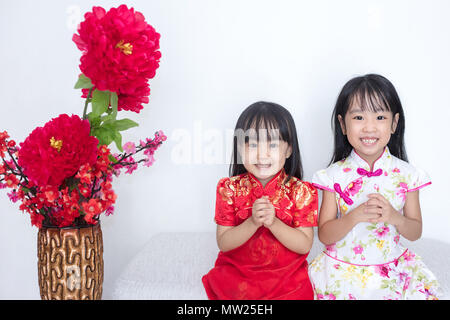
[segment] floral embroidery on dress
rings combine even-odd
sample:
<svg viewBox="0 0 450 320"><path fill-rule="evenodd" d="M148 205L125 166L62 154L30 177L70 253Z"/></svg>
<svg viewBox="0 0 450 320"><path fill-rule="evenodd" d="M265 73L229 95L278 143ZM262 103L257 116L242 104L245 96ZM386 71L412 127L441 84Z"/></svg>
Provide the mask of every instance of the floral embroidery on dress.
<svg viewBox="0 0 450 320"><path fill-rule="evenodd" d="M317 300L333 297L337 299L436 299L442 292L435 277L419 257L405 248L400 241L400 236L395 227L386 223L363 223L358 224L342 239L331 245L325 246L324 251L310 263L309 272ZM431 183L427 174L423 171L391 155L387 146L381 157L374 163L372 168L353 150L347 159L336 162L326 169L320 170L313 175L313 186L335 193L339 218L368 200L367 194L378 192L386 198L396 210L402 211L408 192L421 188Z"/></svg>
<svg viewBox="0 0 450 320"><path fill-rule="evenodd" d="M224 178L219 181L217 188L218 199L223 200L216 203L216 223L226 225L238 225L251 216L251 212L254 201L262 196L267 195L274 206L277 217L287 224L294 227L305 226L313 226L317 225L318 209L317 211L318 201L317 190L308 182L301 181L295 177L286 182L287 176L283 169L263 188L257 179L248 173L229 178Z"/></svg>
<svg viewBox="0 0 450 320"><path fill-rule="evenodd" d="M308 276L307 254L299 254L285 247L272 233L268 227L260 226L250 238L240 246L224 252L220 251L214 266L202 279L207 294L210 299L259 299L291 299L298 300L314 298L312 286ZM264 186L253 176L249 172L237 176L221 179L217 186L215 220L218 225L229 226L237 226L251 217L253 203L258 197L267 196L275 208L275 214L284 223L291 227L310 227L317 226L318 204L318 194L316 189L311 183L302 181L295 177L291 177L288 182L286 174L283 169Z"/></svg>

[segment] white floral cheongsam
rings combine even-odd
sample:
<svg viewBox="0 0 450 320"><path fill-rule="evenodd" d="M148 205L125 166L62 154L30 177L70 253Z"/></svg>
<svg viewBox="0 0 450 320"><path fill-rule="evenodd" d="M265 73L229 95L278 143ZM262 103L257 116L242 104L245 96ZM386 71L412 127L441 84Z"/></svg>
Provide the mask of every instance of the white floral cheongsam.
<svg viewBox="0 0 450 320"><path fill-rule="evenodd" d="M356 225L344 238L333 244L325 247L324 251L313 260L309 267L309 275L313 286L316 299L437 299L441 294L441 290L434 275L425 265L420 257L403 246L400 242L400 236L395 227L386 223L373 223L363 222ZM312 180L314 186L335 193L338 209L338 218L346 214L367 200L370 193L379 193L387 199L396 210L402 211L405 201L407 192L414 191L431 184L427 174L404 161L390 154L387 146L383 153L375 162L371 171L369 164L353 150L347 158L332 164L327 168L315 173Z"/></svg>

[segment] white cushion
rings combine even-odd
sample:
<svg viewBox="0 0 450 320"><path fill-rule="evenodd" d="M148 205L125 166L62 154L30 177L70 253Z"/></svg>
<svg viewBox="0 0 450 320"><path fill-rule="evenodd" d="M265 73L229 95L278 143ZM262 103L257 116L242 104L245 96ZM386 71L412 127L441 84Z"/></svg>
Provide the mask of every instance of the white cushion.
<svg viewBox="0 0 450 320"><path fill-rule="evenodd" d="M217 247L215 233L209 232L197 233L185 232L183 233L161 233L152 237L145 246L130 262L116 281L114 287L112 298L117 299L188 300L201 300L207 298L201 279L214 265L219 251ZM425 238L412 242L402 239L402 243L412 251L422 257L424 262L436 276L445 294L444 299L449 299L450 285L450 275L448 271L450 264L450 245L440 241ZM316 237L307 260L311 261L324 247Z"/></svg>

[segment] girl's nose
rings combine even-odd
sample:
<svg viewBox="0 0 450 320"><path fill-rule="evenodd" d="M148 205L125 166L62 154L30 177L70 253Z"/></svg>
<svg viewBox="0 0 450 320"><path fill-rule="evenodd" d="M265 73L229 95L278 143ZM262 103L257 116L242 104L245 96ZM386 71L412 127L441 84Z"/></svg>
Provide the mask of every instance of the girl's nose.
<svg viewBox="0 0 450 320"><path fill-rule="evenodd" d="M269 157L270 156L270 152L269 147L266 143L260 143L258 146L258 159L265 159Z"/></svg>
<svg viewBox="0 0 450 320"><path fill-rule="evenodd" d="M363 131L366 132L372 132L376 131L377 127L376 126L376 122L372 120L369 119L364 122Z"/></svg>

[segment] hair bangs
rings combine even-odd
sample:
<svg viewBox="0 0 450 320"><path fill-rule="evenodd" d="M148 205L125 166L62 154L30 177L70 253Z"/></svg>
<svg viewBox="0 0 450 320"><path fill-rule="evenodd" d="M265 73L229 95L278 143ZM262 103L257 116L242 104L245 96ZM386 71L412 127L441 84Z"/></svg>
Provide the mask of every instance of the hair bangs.
<svg viewBox="0 0 450 320"><path fill-rule="evenodd" d="M249 112L248 117L244 119L242 128L238 128L244 130L245 134L245 143L252 139L259 141L263 140L265 141L282 140L289 143L291 140L291 136L288 125L284 120L268 109L264 110L264 109L259 112Z"/></svg>
<svg viewBox="0 0 450 320"><path fill-rule="evenodd" d="M368 83L362 82L350 96L349 98L350 100L349 106L355 106L359 107L361 111L382 112L391 111L389 104L386 99L386 98L380 89Z"/></svg>

